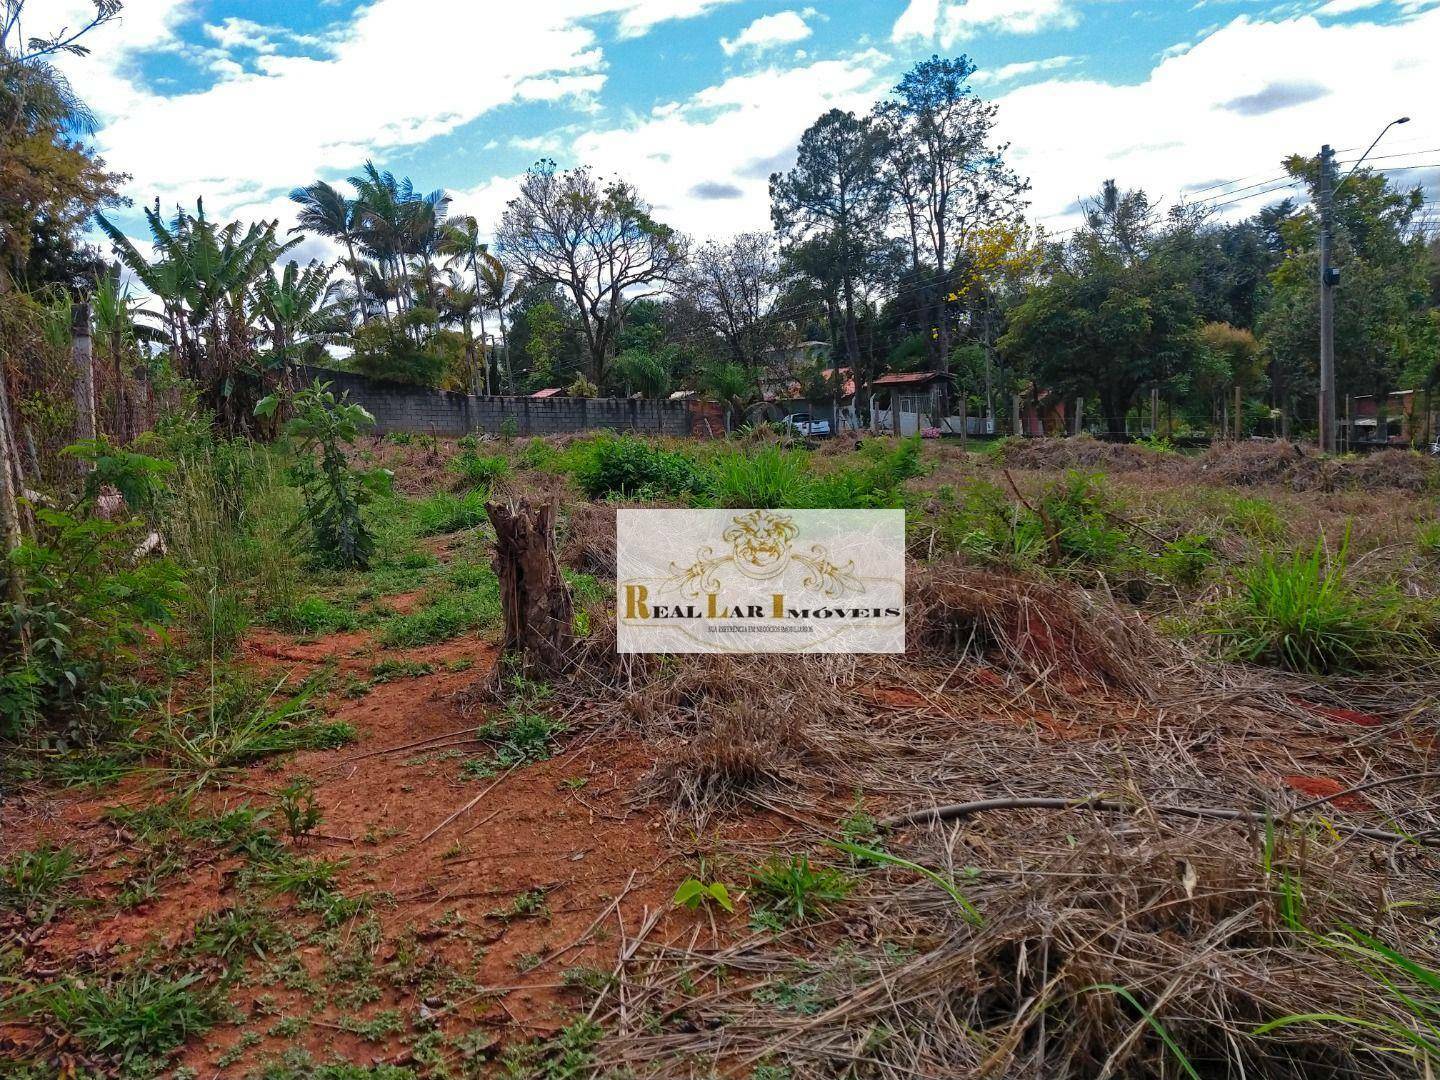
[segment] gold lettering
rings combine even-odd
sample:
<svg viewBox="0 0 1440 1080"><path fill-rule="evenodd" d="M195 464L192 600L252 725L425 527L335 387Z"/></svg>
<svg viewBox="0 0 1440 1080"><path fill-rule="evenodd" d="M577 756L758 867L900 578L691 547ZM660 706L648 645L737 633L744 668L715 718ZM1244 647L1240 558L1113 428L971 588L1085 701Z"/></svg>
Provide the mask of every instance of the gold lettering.
<svg viewBox="0 0 1440 1080"><path fill-rule="evenodd" d="M717 593L707 593L707 618L714 619L718 617L717 608Z"/></svg>
<svg viewBox="0 0 1440 1080"><path fill-rule="evenodd" d="M772 594L772 617L778 619L784 618L784 594Z"/></svg>
<svg viewBox="0 0 1440 1080"><path fill-rule="evenodd" d="M645 601L648 597L648 591L645 586L626 584L626 619L647 619L651 617L650 609Z"/></svg>

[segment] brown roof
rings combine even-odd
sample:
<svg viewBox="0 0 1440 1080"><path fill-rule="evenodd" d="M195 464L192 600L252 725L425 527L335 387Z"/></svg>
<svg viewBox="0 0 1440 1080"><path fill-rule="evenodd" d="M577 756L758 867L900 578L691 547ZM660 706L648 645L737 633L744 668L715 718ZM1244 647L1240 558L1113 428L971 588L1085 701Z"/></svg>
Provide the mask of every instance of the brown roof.
<svg viewBox="0 0 1440 1080"><path fill-rule="evenodd" d="M566 392L561 388L546 388L528 395L532 398L548 398L559 395L562 395Z"/></svg>
<svg viewBox="0 0 1440 1080"><path fill-rule="evenodd" d="M927 383L939 377L938 373L932 372L915 372L913 373L891 373L883 375L872 382L871 386L908 385L919 385Z"/></svg>

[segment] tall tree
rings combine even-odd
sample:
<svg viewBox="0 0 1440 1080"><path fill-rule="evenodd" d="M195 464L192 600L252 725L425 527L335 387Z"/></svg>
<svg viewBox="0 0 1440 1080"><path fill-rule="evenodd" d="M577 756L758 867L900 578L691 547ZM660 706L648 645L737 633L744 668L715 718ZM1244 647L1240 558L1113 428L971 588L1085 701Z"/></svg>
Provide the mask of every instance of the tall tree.
<svg viewBox="0 0 1440 1080"><path fill-rule="evenodd" d="M871 251L880 240L888 196L876 173L883 142L873 123L852 113L832 108L807 129L800 140L795 167L787 173L773 173L769 182L772 221L786 249L822 239L829 244L841 290L845 360L853 365L859 362L860 350L857 326L857 283Z"/></svg>
<svg viewBox="0 0 1440 1080"><path fill-rule="evenodd" d="M590 381L601 386L628 308L658 283L670 280L683 262L684 246L676 232L653 217L650 207L633 186L621 179L599 181L587 167L559 172L553 160L542 160L527 171L518 195L507 204L496 235L501 252L533 283L557 285L566 291L578 309L588 355Z"/></svg>
<svg viewBox="0 0 1440 1080"><path fill-rule="evenodd" d="M765 233L743 233L727 241L710 241L697 249L680 275L676 292L681 300L697 313L704 328L721 338L732 361L750 368L757 367L765 353L778 345L778 321L774 315L782 270L772 237Z"/></svg>
<svg viewBox="0 0 1440 1080"><path fill-rule="evenodd" d="M289 197L300 206L295 231L306 230L338 241L344 245L348 256L347 266L353 277L361 324L365 321L368 313L365 302L366 292L362 284L360 264L356 258L355 248L358 204L325 181L317 181L307 186L294 189Z"/></svg>
<svg viewBox="0 0 1440 1080"><path fill-rule="evenodd" d="M1184 227L1183 221L1162 227L1150 201L1142 191L1122 192L1109 180L1100 198L1087 206L1086 226L1054 249L1050 280L1036 285L1010 313L1010 325L998 346L1012 362L1025 367L1050 389L1100 402L1106 427L1114 435L1125 433L1127 416L1141 391L1150 386L1165 386L1187 373L1197 353L1199 322L1194 294L1184 261L1172 257L1166 230Z"/></svg>
<svg viewBox="0 0 1440 1080"><path fill-rule="evenodd" d="M993 140L997 107L976 97L968 81L976 66L964 55L949 60L936 56L916 64L894 89L892 98L878 105L875 118L884 138L883 180L898 202L915 271L927 262L936 274L927 296L931 306L935 370L946 373L953 332L949 306L956 301L955 263L976 229L1017 221L1029 186L1003 162L1006 146Z"/></svg>

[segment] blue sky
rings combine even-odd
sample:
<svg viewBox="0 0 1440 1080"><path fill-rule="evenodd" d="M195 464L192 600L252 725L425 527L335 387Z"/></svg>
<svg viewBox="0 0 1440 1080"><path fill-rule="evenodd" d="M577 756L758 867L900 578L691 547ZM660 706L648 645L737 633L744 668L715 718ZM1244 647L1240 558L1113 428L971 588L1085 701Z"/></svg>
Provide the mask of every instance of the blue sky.
<svg viewBox="0 0 1440 1080"><path fill-rule="evenodd" d="M661 218L700 236L767 227L766 173L786 164L801 130L827 107L866 109L919 57L966 52L978 63L977 90L1000 104L1001 129L1016 167L1033 181L1031 215L1055 228L1071 223L1076 202L1111 176L1163 199L1210 197L1224 214L1250 210L1277 195L1261 183L1250 201L1231 202L1227 193L1277 175L1281 156L1329 141L1341 149L1364 146L1394 115L1413 114L1376 152L1435 197L1440 170L1440 0L1198 0L701 0L128 0L124 20L93 35L94 56L65 64L104 124L96 140L112 165L133 175L128 192L138 201L191 202L200 195L216 215L289 218L286 191L317 177L340 180L370 157L426 188L447 187L459 208L491 225L523 169L541 155L626 175L656 204ZM30 0L30 32L69 21L85 0Z"/></svg>

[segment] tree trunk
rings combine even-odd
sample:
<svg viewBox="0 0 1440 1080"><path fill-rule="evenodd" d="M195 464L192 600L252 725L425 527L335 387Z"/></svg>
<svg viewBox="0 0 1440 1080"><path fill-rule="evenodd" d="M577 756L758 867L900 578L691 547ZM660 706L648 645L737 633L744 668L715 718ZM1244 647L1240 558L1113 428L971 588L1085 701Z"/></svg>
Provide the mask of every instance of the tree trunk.
<svg viewBox="0 0 1440 1080"><path fill-rule="evenodd" d="M1234 441L1239 442L1242 436L1242 387L1237 383L1234 389L1233 436Z"/></svg>
<svg viewBox="0 0 1440 1080"><path fill-rule="evenodd" d="M23 600L23 585L18 571L9 566L9 557L20 545L23 540L19 504L20 482L23 475L20 465L18 441L15 437L9 410L5 365L0 359L0 538L6 558L4 563L6 595L11 602L19 605Z"/></svg>
<svg viewBox="0 0 1440 1080"><path fill-rule="evenodd" d="M72 324L72 354L74 366L74 401L76 412L76 440L94 439L96 435L96 410L92 336L90 318L90 306L88 302L80 302L74 305Z"/></svg>
<svg viewBox="0 0 1440 1080"><path fill-rule="evenodd" d="M1019 437L1023 435L1022 426L1022 408L1021 395L1017 392L1011 395L1012 429L1012 436Z"/></svg>
<svg viewBox="0 0 1440 1080"><path fill-rule="evenodd" d="M504 624L503 651L519 653L524 673L553 674L563 669L573 641L573 605L570 591L562 575L556 556L555 518L557 510L556 503L537 504L514 500L504 503L493 501L486 504L487 513L496 533L496 551L493 563L499 582Z"/></svg>

